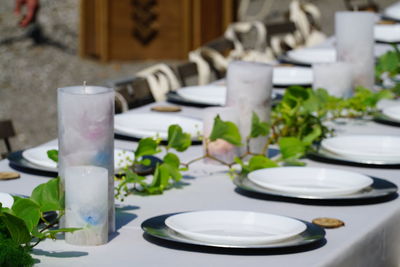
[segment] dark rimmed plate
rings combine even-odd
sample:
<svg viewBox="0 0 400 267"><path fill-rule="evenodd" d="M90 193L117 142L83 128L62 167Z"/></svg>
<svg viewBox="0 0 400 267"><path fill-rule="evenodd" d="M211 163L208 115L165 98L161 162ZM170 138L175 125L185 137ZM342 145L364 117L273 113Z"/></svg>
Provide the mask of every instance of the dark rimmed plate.
<svg viewBox="0 0 400 267"><path fill-rule="evenodd" d="M185 99L175 92L169 92L167 95L167 101L171 103L187 106L200 107L200 108L211 107L220 107L220 105L217 105L200 103ZM272 100L272 105L274 106L278 104L282 99L284 94L280 94L276 93ZM283 86L275 87L278 89L283 91L286 88L291 86L293 85L289 85L287 86Z"/></svg>
<svg viewBox="0 0 400 267"><path fill-rule="evenodd" d="M209 104L208 104L197 102L184 98L177 93L175 92L168 92L167 95L167 101L171 103L183 105L187 106L202 107L217 107L221 105Z"/></svg>
<svg viewBox="0 0 400 267"><path fill-rule="evenodd" d="M310 67L312 66L312 64L307 62L297 60L290 57L286 54L283 54L278 57L279 62L283 63L292 64L297 66Z"/></svg>
<svg viewBox="0 0 400 267"><path fill-rule="evenodd" d="M58 171L51 168L49 168L37 165L30 162L24 158L22 154L24 150L19 150L8 154L7 158L9 161L9 165L14 169L19 171L37 175L41 175L46 176L55 177L58 175Z"/></svg>
<svg viewBox="0 0 400 267"><path fill-rule="evenodd" d="M398 163L397 163L381 161L368 161L362 160L348 159L344 158L339 155L334 154L327 151L323 149L319 149L319 150L312 152L307 153L307 158L317 161L328 163L344 165L355 166L359 167L382 168L392 168L396 169L400 168L400 159Z"/></svg>
<svg viewBox="0 0 400 267"><path fill-rule="evenodd" d="M14 169L19 171L37 175L49 176L50 177L55 177L58 175L58 171L50 168L48 168L34 164L25 159L22 154L24 150L14 152L10 153L7 158L9 161L9 165ZM162 161L158 158L153 156L144 156L143 159L150 159L150 165L146 166L144 165L140 165L135 168L135 172L141 175L147 175L153 173L156 165Z"/></svg>
<svg viewBox="0 0 400 267"><path fill-rule="evenodd" d="M373 119L373 120L379 123L380 123L393 126L400 127L400 120L396 120L389 117L382 113L378 113L377 115L376 113Z"/></svg>
<svg viewBox="0 0 400 267"><path fill-rule="evenodd" d="M278 249L298 247L309 245L323 240L325 236L325 229L311 223L300 220L298 221L305 223L307 227L305 231L300 234L288 239L273 243L247 246L231 245L223 245L193 240L181 235L172 230L165 225L165 220L169 217L178 213L171 213L150 218L144 221L141 226L145 233L153 237L171 242L178 243L184 245L189 245L205 247L221 248L238 250L236 249Z"/></svg>
<svg viewBox="0 0 400 267"><path fill-rule="evenodd" d="M353 200L370 200L381 199L397 193L398 188L395 184L383 179L372 177L374 183L369 187L359 192L353 194L337 196L311 196L299 194L277 191L262 187L254 183L244 176L239 176L234 179L234 184L239 188L246 191L275 197L279 197L288 199L303 200L309 200L317 202L320 201L338 201L347 202Z"/></svg>

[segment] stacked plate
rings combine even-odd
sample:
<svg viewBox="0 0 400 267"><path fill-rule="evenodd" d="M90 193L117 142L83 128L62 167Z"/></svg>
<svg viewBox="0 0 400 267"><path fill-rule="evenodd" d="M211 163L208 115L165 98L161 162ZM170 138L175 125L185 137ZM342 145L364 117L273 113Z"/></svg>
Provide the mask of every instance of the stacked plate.
<svg viewBox="0 0 400 267"><path fill-rule="evenodd" d="M226 95L227 91L225 82L221 82L221 83L209 85L184 87L178 90L169 97L172 102L177 101L186 104L206 105L213 106L224 106L226 101ZM275 66L273 73L273 85L280 88L295 85L310 86L313 81L313 73L311 68L307 67L278 66L277 66ZM272 97L274 99L274 91Z"/></svg>
<svg viewBox="0 0 400 267"><path fill-rule="evenodd" d="M395 43L400 42L400 24L380 24L374 26L374 37L376 41L390 43Z"/></svg>
<svg viewBox="0 0 400 267"><path fill-rule="evenodd" d="M199 104L210 105L218 105L222 106L225 105L226 97L226 86L222 85L207 85L205 86L195 86L185 87L177 90L177 94L184 99L191 102Z"/></svg>
<svg viewBox="0 0 400 267"><path fill-rule="evenodd" d="M400 106L393 106L385 108L382 110L382 114L383 114L389 118L393 120L398 121L400 122Z"/></svg>
<svg viewBox="0 0 400 267"><path fill-rule="evenodd" d="M307 67L301 67L281 66L275 66L273 72L273 85L279 87L286 87L292 85L297 85L308 86L312 84L313 80L313 73L311 68Z"/></svg>
<svg viewBox="0 0 400 267"><path fill-rule="evenodd" d="M125 114L116 115L114 124L116 133L122 135L136 138L157 137L167 141L168 133L168 129L170 125L177 124L182 127L183 131L191 134L193 140L196 140L202 133L203 128L202 121L200 120L188 117L176 115L171 115L155 113L123 113Z"/></svg>
<svg viewBox="0 0 400 267"><path fill-rule="evenodd" d="M214 247L225 248L256 249L294 247L309 244L320 240L324 238L325 232L322 228L310 223L287 217L271 214L246 211L222 210L210 210L206 211L198 211L161 215L145 220L142 224L142 229L148 234L154 237L183 244L187 244Z"/></svg>
<svg viewBox="0 0 400 267"><path fill-rule="evenodd" d="M322 149L338 157L355 162L375 164L396 164L400 163L400 137L396 136L365 135L345 135L326 139L321 142Z"/></svg>
<svg viewBox="0 0 400 267"><path fill-rule="evenodd" d="M306 48L302 49L297 49L288 51L287 56L287 60L288 60L293 63L297 63L307 65L311 65L315 63L328 63L335 62L336 60L336 50L333 48Z"/></svg>
<svg viewBox="0 0 400 267"><path fill-rule="evenodd" d="M340 170L323 168L303 167L284 167L282 168L276 168L262 169L249 173L248 178L250 181L259 186L267 189L291 195L311 197L333 197L352 194L365 189L372 185L373 181L370 177L360 174L352 172Z"/></svg>
<svg viewBox="0 0 400 267"><path fill-rule="evenodd" d="M48 150L58 150L58 146L42 146L33 148L23 151L22 154L23 158L36 166L45 168L49 170L57 171L57 163L52 160L48 158L47 153ZM114 162L115 170L117 171L122 168L130 164L134 158L134 155L132 151L128 151L120 149L114 149Z"/></svg>
<svg viewBox="0 0 400 267"><path fill-rule="evenodd" d="M220 245L242 245L246 246L251 245L267 244L276 242L296 236L306 230L306 225L302 222L298 220L286 217L275 215L262 213L243 211L215 210L213 211L201 211L182 213L169 217L165 220L165 224L174 231L190 239Z"/></svg>
<svg viewBox="0 0 400 267"><path fill-rule="evenodd" d="M391 5L384 10L384 15L388 18L400 21L400 2L398 2Z"/></svg>

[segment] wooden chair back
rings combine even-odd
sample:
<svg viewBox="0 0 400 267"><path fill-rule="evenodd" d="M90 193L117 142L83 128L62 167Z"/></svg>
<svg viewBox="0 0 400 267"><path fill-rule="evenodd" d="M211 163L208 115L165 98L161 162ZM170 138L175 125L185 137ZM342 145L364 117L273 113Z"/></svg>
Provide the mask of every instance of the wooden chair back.
<svg viewBox="0 0 400 267"><path fill-rule="evenodd" d="M176 70L182 86L188 86L188 80L194 77L198 76L198 69L196 63L192 62L186 62L176 66Z"/></svg>
<svg viewBox="0 0 400 267"><path fill-rule="evenodd" d="M11 144L9 139L12 137L16 136L12 121L10 120L3 120L1 121L0 122L0 140L2 140L4 141L7 153L3 153L0 155L0 159L1 158L12 151L12 149Z"/></svg>
<svg viewBox="0 0 400 267"><path fill-rule="evenodd" d="M125 102L126 106L121 101L118 97L116 97L115 108L115 112L116 114L124 112L126 108L130 109L145 105L154 102L154 99L151 93L150 88L146 79L139 77L130 78L108 81L106 85L115 89L116 93L123 97L123 101Z"/></svg>

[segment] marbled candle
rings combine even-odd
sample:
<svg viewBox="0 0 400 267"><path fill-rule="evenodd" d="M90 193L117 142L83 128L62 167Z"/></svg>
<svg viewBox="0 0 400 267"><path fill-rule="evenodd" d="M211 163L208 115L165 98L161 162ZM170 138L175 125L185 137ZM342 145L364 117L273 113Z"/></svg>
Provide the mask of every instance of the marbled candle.
<svg viewBox="0 0 400 267"><path fill-rule="evenodd" d="M235 123L237 126L239 122L239 118L237 110L235 108L227 107L217 107L213 108L208 108L204 109L203 114L203 132L205 137L207 138L210 136L213 126L215 117L219 116L224 121L229 121ZM208 143L207 148L205 142L203 142L203 146L205 151L207 149L209 154L214 157L226 163L232 163L235 157L239 155L239 148L231 144L226 141L221 139L216 140ZM218 162L214 160L206 158L205 161L207 163L213 163L217 164Z"/></svg>
<svg viewBox="0 0 400 267"><path fill-rule="evenodd" d="M374 85L374 38L373 29L376 18L375 15L369 12L356 12L344 11L335 13L335 27L336 43L337 57L338 61L343 61L351 64L353 72L353 86L363 86L367 88L372 89Z"/></svg>
<svg viewBox="0 0 400 267"><path fill-rule="evenodd" d="M67 243L79 245L100 245L108 242L108 170L102 167L88 166L74 166L64 168L65 190L65 223L66 227L83 228L72 233L66 233L65 239Z"/></svg>
<svg viewBox="0 0 400 267"><path fill-rule="evenodd" d="M74 166L96 166L108 169L108 218L109 232L115 231L114 187L114 90L110 88L91 86L77 86L73 87L58 88L58 119L59 175L61 178L61 190L63 190L65 181L65 172L66 168ZM89 188L81 188L83 194Z"/></svg>
<svg viewBox="0 0 400 267"><path fill-rule="evenodd" d="M347 98L353 95L352 74L352 69L351 64L343 62L334 62L332 63L323 63L313 64L313 89L315 90L321 88L325 89L332 95L338 97L342 97Z"/></svg>
<svg viewBox="0 0 400 267"><path fill-rule="evenodd" d="M252 113L254 112L259 116L261 121L268 121L270 113L271 105L272 83L273 67L269 65L261 63L238 61L236 61L229 64L227 74L227 98L226 105L237 109L239 113L239 127L243 144L245 144L245 138L250 135ZM250 145L251 152L256 153L260 153L266 143L267 137L260 137L251 140Z"/></svg>

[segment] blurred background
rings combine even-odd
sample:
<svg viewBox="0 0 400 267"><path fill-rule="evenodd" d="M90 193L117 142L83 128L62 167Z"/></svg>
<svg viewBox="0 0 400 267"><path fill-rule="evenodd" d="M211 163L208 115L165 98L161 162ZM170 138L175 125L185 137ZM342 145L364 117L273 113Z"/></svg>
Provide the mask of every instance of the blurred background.
<svg viewBox="0 0 400 267"><path fill-rule="evenodd" d="M35 22L25 27L18 26L23 16L14 14L15 2L10 0L1 2L0 18L0 120L11 119L14 125L16 135L11 141L14 150L37 145L57 137L57 87L80 85L85 81L89 84L103 85L110 80L132 77L140 70L159 62L175 65L186 60L189 52L206 43L223 35L227 26L234 21L258 19L266 22L278 20L286 15L291 0L241 0L246 3L246 8L239 8L243 3L239 0L117 0L65 0L61 1L47 0L40 0L40 5ZM333 34L334 12L348 9L344 0L315 0L309 1L318 7L322 15L320 22L321 30L328 36ZM375 1L381 9L397 1L393 0L381 0Z"/></svg>

